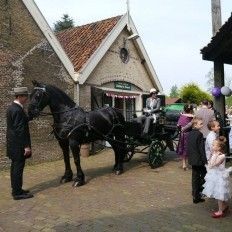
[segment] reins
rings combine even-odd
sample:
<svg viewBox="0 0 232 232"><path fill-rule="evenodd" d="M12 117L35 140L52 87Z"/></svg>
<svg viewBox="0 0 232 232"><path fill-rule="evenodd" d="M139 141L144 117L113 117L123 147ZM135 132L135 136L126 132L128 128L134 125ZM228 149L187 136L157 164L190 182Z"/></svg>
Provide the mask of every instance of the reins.
<svg viewBox="0 0 232 232"><path fill-rule="evenodd" d="M73 107L75 108L71 108L69 109L64 111L50 112L44 112L40 111L39 114L39 116L46 116L50 115L59 114L65 113L78 109L78 107Z"/></svg>
<svg viewBox="0 0 232 232"><path fill-rule="evenodd" d="M118 127L123 127L123 125L119 123L115 124L113 124L113 126L109 132L105 135L99 131L93 126L89 124L85 123L82 124L77 126L72 129L69 133L67 137L67 138L70 137L70 136L74 131L83 126L86 126L91 129L96 133L104 139L102 140L110 141L118 143L125 144L125 142L119 140L113 139L109 136L114 134L112 134L112 133L115 128Z"/></svg>

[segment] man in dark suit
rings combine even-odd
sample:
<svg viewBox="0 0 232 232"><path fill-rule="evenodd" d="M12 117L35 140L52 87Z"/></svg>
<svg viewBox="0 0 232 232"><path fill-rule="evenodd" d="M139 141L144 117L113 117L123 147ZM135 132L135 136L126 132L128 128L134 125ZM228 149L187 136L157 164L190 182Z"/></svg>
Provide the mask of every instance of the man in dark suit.
<svg viewBox="0 0 232 232"><path fill-rule="evenodd" d="M14 200L26 199L34 196L27 190L22 190L23 180L23 172L25 164L25 160L31 156L31 145L29 129L28 123L29 121L28 117L24 111L23 107L26 103L28 99L28 88L24 87L13 88L13 93L15 97L14 102L8 107L7 112L7 131L6 135L7 147L7 155L11 160L11 168L10 172L11 176L11 181L12 195Z"/></svg>
<svg viewBox="0 0 232 232"><path fill-rule="evenodd" d="M195 203L204 202L205 200L201 198L201 193L203 189L204 179L204 178L206 174L206 170L205 165L207 162L205 151L205 147L203 134L199 131L202 129L203 125L203 119L201 118L195 117L192 121L192 130L189 132L187 142L187 146L188 162L192 167L192 189L193 203Z"/></svg>

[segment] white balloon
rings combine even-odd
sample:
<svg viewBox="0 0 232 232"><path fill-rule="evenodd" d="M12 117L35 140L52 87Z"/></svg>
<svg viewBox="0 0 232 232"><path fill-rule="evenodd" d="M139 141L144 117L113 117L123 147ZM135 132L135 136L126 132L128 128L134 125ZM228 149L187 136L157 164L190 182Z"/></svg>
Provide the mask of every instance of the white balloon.
<svg viewBox="0 0 232 232"><path fill-rule="evenodd" d="M221 89L221 93L225 96L230 96L232 92L232 91L229 87L225 86L224 85Z"/></svg>

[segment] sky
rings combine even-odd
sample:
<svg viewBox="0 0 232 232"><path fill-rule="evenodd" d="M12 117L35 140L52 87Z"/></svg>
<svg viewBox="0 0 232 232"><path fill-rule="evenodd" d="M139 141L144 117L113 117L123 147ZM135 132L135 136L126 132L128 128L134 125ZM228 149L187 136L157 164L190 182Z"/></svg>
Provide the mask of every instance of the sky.
<svg viewBox="0 0 232 232"><path fill-rule="evenodd" d="M200 86L203 90L207 90L207 74L214 67L212 62L202 60L202 56L199 51L210 42L212 35L211 4L211 0L130 0L130 14L150 59L161 83L165 94L169 94L171 89L175 84L179 88L188 83L194 82ZM46 0L34 0L51 27L56 21L60 20L63 14L68 14L74 21L76 25L82 25L119 15L125 14L127 10L127 0ZM232 0L221 0L222 24L230 17L232 10ZM225 77L229 79L232 78L232 67L225 65Z"/></svg>

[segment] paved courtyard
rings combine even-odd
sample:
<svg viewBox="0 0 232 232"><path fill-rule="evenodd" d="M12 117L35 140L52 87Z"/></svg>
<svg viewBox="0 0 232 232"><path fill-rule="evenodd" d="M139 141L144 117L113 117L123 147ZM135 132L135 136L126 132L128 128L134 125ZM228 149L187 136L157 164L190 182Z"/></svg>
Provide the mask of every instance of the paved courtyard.
<svg viewBox="0 0 232 232"><path fill-rule="evenodd" d="M146 161L146 155L138 154L128 163L125 164L125 174L116 177L112 172L113 158L112 151L109 149L88 158L82 158L82 166L86 176L87 184L79 188L73 188L71 183L61 184L58 182L63 172L63 161L58 161L26 167L24 175L24 187L31 190L35 198L19 201L15 201L11 199L9 186L10 182L9 171L0 171L0 231L12 232L43 231L57 231L61 232L68 231L97 231L137 232L162 231L173 232L182 231L190 232L192 231L227 232L232 232L232 214L222 219L212 219L209 214L210 210L216 208L216 202L213 200L208 200L204 203L196 204L192 204L190 185L191 177L191 169L185 172L180 168L181 164L173 153L168 152L164 166L157 169L150 169Z"/></svg>

